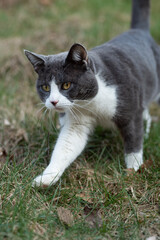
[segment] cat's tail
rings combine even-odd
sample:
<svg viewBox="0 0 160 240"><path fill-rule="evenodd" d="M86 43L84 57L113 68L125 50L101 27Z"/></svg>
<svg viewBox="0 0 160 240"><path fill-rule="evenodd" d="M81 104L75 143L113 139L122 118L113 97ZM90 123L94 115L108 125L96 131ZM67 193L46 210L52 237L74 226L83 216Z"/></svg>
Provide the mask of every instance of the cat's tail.
<svg viewBox="0 0 160 240"><path fill-rule="evenodd" d="M149 31L149 25L150 7L150 0L132 0L132 13L131 28L134 29L140 29L144 30Z"/></svg>

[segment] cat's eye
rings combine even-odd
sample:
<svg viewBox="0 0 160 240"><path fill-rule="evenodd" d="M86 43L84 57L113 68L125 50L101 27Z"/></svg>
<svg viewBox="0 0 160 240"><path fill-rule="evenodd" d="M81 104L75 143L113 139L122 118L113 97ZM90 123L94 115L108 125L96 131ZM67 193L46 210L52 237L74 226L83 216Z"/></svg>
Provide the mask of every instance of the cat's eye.
<svg viewBox="0 0 160 240"><path fill-rule="evenodd" d="M49 92L50 90L50 86L48 85L42 85L43 92L44 91Z"/></svg>
<svg viewBox="0 0 160 240"><path fill-rule="evenodd" d="M71 82L67 82L62 85L62 89L65 90L69 89L71 85Z"/></svg>

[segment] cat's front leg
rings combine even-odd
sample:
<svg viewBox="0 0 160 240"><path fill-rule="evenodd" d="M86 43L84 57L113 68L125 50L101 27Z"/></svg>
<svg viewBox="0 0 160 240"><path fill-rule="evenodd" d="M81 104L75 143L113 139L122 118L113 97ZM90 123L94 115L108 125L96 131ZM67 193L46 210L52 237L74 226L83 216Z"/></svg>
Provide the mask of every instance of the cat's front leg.
<svg viewBox="0 0 160 240"><path fill-rule="evenodd" d="M52 154L50 163L48 166L41 175L35 178L33 182L33 186L48 186L57 182L63 173L66 168L74 161L83 150L87 142L88 136L92 128L90 124L86 125L87 124L76 124L66 123L61 130L61 131L56 144L54 150Z"/></svg>
<svg viewBox="0 0 160 240"><path fill-rule="evenodd" d="M133 117L134 118L128 121L129 122L123 125L123 124L119 127L122 137L124 141L125 159L125 161L127 168L133 168L136 172L143 163L143 136L144 132L143 127L143 116L141 111L140 111Z"/></svg>

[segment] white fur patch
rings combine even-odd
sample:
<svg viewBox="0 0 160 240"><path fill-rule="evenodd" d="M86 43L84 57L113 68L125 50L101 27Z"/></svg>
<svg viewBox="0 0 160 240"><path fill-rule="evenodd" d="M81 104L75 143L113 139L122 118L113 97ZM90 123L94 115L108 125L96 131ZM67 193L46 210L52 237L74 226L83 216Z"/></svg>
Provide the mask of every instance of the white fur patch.
<svg viewBox="0 0 160 240"><path fill-rule="evenodd" d="M141 149L139 152L135 153L125 154L125 161L127 168L134 168L134 169L136 172L143 163L143 152Z"/></svg>
<svg viewBox="0 0 160 240"><path fill-rule="evenodd" d="M57 109L62 109L61 113L62 112L64 112L66 108L67 108L72 104L65 96L61 94L59 90L57 85L55 84L54 80L52 80L51 85L51 89L50 96L46 99L45 106L49 109L54 109L59 108ZM58 103L57 103L55 108L51 102L55 102L55 101L57 102L58 100Z"/></svg>
<svg viewBox="0 0 160 240"><path fill-rule="evenodd" d="M97 73L96 77L98 84L99 89L97 94L93 100L94 107L93 111L95 111L99 117L98 122L98 124L102 125L104 127L109 127L114 125L112 121L112 118L115 116L117 107L117 99L116 86L112 85L107 85L103 79Z"/></svg>

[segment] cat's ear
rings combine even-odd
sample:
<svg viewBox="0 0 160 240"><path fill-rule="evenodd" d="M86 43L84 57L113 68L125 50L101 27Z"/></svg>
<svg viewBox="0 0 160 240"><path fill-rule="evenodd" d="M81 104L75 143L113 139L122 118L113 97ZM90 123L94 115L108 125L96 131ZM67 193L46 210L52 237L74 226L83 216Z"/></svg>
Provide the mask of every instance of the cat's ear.
<svg viewBox="0 0 160 240"><path fill-rule="evenodd" d="M88 56L87 51L84 46L80 45L82 44L74 43L76 44L73 44L68 53L66 60L66 62L70 62L74 63L83 64L87 65L88 60Z"/></svg>
<svg viewBox="0 0 160 240"><path fill-rule="evenodd" d="M37 73L38 73L40 69L42 69L45 65L45 59L43 55L41 55L31 52L27 50L24 50L24 52L28 59L30 61L34 68Z"/></svg>

